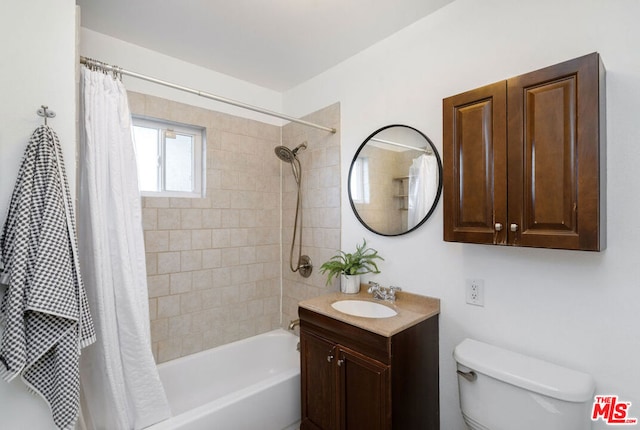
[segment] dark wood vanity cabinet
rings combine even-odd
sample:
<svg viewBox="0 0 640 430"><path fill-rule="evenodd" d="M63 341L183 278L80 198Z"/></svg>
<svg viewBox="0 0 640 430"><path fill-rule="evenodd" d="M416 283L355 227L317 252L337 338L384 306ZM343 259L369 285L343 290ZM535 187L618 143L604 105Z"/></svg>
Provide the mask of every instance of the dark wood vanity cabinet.
<svg viewBox="0 0 640 430"><path fill-rule="evenodd" d="M305 421L301 428L322 429L364 428L374 430L390 429L387 411L389 378L389 366L310 333L305 332L301 337L301 352L303 350L305 375L304 381L305 391Z"/></svg>
<svg viewBox="0 0 640 430"><path fill-rule="evenodd" d="M605 117L605 97L604 68L598 53L582 57L443 99L444 213L444 240L449 241L597 251L605 248Z"/></svg>
<svg viewBox="0 0 640 430"><path fill-rule="evenodd" d="M301 430L368 430L439 429L438 366L438 316L434 316L390 337L382 336L300 307L301 378L302 414Z"/></svg>

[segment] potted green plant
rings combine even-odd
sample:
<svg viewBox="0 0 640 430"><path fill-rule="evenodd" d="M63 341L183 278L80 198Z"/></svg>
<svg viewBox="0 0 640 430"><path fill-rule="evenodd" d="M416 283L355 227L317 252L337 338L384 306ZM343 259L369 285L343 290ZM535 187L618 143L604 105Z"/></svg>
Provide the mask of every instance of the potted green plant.
<svg viewBox="0 0 640 430"><path fill-rule="evenodd" d="M320 272L327 275L327 280L326 285L329 285L334 278L341 276L341 291L344 293L358 293L360 288L360 275L368 273L380 273L375 260L384 260L375 249L367 247L365 238L361 245L356 245L356 251L352 253L346 253L340 250L330 259L321 265Z"/></svg>

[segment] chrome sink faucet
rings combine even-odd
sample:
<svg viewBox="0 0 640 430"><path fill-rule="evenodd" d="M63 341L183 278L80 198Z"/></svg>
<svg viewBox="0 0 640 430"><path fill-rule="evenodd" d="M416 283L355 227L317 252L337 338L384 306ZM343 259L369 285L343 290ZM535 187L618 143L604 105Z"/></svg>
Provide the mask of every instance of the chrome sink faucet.
<svg viewBox="0 0 640 430"><path fill-rule="evenodd" d="M395 303L396 297L395 295L397 291L402 291L400 287L391 286L387 288L381 286L377 283L369 280L369 286L368 293L373 294L374 299L390 301Z"/></svg>

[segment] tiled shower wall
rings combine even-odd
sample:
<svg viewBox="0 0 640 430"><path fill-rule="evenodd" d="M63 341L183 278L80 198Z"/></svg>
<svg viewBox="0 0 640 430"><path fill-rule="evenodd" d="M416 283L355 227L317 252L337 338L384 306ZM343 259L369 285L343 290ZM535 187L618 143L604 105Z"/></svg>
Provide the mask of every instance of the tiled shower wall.
<svg viewBox="0 0 640 430"><path fill-rule="evenodd" d="M281 143L281 127L191 106L143 94L129 92L129 102L133 114L206 127L206 198L143 198L143 216L150 306L152 349L157 362L162 362L280 327L281 316L280 311L280 163L272 149Z"/></svg>
<svg viewBox="0 0 640 430"><path fill-rule="evenodd" d="M406 208L407 201L398 195L407 195L406 181L394 180L388 178L399 178L408 174L408 166L406 170L398 168L402 165L403 152L384 149L368 145L360 152L359 156L367 158L369 172L377 172L369 177L370 187L370 200L366 203L359 203L355 205L360 215L372 229L390 234L399 234L406 226L407 211L401 209Z"/></svg>
<svg viewBox="0 0 640 430"><path fill-rule="evenodd" d="M282 141L285 146L294 148L306 140L307 149L298 153L302 168L302 219L303 223L302 238L302 253L310 256L314 267L310 278L304 278L297 273L293 273L289 267L289 257L296 203L296 185L290 166L283 163L282 178L283 182L282 241L283 304L282 308L284 325L297 318L297 303L301 300L340 289L337 281L326 287L326 277L319 272L319 267L340 249L340 229L341 223L340 212L341 198L340 141L340 105L337 103L303 118L306 120L339 130L334 134L292 123L284 126L282 130ZM296 267L298 252L296 243L293 266Z"/></svg>
<svg viewBox="0 0 640 430"><path fill-rule="evenodd" d="M416 150L399 151L384 149L368 144L358 155L367 158L369 165L369 172L377 172L369 177L370 189L370 199L368 203L356 203L355 205L361 218L365 220L368 226L377 231L392 235L407 231L408 225L408 175L414 159L422 154Z"/></svg>

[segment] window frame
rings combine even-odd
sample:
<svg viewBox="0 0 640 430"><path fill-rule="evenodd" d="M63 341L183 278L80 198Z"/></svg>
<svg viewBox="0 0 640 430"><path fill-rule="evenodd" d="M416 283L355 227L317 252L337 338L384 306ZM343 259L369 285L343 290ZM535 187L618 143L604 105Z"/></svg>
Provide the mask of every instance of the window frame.
<svg viewBox="0 0 640 430"><path fill-rule="evenodd" d="M206 129L200 126L175 122L168 120L138 115L132 115L132 137L135 146L134 130L133 127L138 126L158 130L158 151L159 155L158 166L158 191L139 190L141 196L148 197L204 198L206 194ZM167 131L173 132L180 135L193 136L193 146L192 165L193 177L192 181L193 191L182 191L166 190L166 145Z"/></svg>

